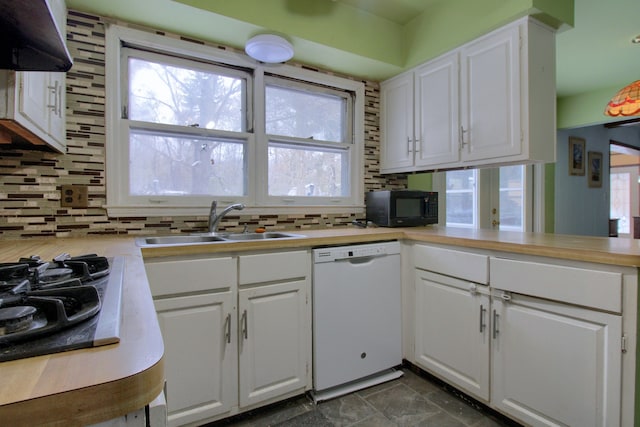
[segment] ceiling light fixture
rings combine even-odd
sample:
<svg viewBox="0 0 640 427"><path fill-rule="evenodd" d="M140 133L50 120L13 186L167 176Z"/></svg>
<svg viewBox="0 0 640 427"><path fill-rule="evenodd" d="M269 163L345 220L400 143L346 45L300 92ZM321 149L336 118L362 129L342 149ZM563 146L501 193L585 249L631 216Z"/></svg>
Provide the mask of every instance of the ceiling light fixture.
<svg viewBox="0 0 640 427"><path fill-rule="evenodd" d="M603 114L614 117L621 116L631 116L640 115L640 79L619 90L608 103Z"/></svg>
<svg viewBox="0 0 640 427"><path fill-rule="evenodd" d="M632 38L631 42L635 44L640 44L640 35L638 35L633 38Z"/></svg>
<svg viewBox="0 0 640 427"><path fill-rule="evenodd" d="M292 58L294 53L293 46L284 38L276 35L268 34L260 34L249 39L245 46L245 52L251 57L261 62L268 63L282 63L287 61Z"/></svg>

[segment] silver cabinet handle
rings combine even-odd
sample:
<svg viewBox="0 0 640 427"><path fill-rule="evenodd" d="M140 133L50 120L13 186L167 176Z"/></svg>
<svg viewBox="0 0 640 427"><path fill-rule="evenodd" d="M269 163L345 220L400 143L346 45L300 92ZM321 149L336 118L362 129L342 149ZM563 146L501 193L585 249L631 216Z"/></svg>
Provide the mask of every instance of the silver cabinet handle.
<svg viewBox="0 0 640 427"><path fill-rule="evenodd" d="M499 315L495 309L493 311L493 339L497 339L497 336L499 333L498 325Z"/></svg>
<svg viewBox="0 0 640 427"><path fill-rule="evenodd" d="M229 313L226 318L225 323L225 338L227 343L231 343L231 314Z"/></svg>
<svg viewBox="0 0 640 427"><path fill-rule="evenodd" d="M248 338L248 329L247 314L247 310L244 310L242 316L241 320L242 326L242 334L245 340L246 339Z"/></svg>
<svg viewBox="0 0 640 427"><path fill-rule="evenodd" d="M486 326L486 324L484 321L485 316L484 316L487 310L483 305L480 305L480 311L479 328L479 332L482 334Z"/></svg>
<svg viewBox="0 0 640 427"><path fill-rule="evenodd" d="M461 151L464 147L464 146L469 144L469 141L465 142L464 134L467 133L467 129L466 131L463 126L460 126L460 143L459 148Z"/></svg>
<svg viewBox="0 0 640 427"><path fill-rule="evenodd" d="M56 96L57 112L58 117L62 117L62 108L63 110L62 95L63 86L62 84L58 84L57 80L56 83L57 92Z"/></svg>
<svg viewBox="0 0 640 427"><path fill-rule="evenodd" d="M50 97L53 96L53 103L50 102L47 106L54 114L57 114L58 106L58 101L59 83L56 79L54 82L54 86L49 85L47 88L49 89L50 93L50 95L49 100L51 99Z"/></svg>
<svg viewBox="0 0 640 427"><path fill-rule="evenodd" d="M412 151L412 141L410 137L407 137L407 153L411 153Z"/></svg>

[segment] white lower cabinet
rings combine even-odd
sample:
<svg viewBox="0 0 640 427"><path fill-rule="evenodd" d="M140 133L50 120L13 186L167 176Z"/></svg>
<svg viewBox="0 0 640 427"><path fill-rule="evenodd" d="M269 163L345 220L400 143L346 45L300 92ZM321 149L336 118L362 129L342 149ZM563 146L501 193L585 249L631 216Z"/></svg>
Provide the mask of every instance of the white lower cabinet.
<svg viewBox="0 0 640 427"><path fill-rule="evenodd" d="M170 426L186 424L229 412L237 400L237 367L235 327L230 320L235 314L232 291L218 293L170 298L155 301L156 310L165 346L165 375L167 383L167 391L168 417Z"/></svg>
<svg viewBox="0 0 640 427"><path fill-rule="evenodd" d="M619 272L603 269L593 265L561 265L525 259L521 260L492 257L490 261L490 274L492 290L492 404L498 409L528 424L536 426L558 426L605 427L621 425L622 359L623 353L622 341L623 331L622 325L623 275Z"/></svg>
<svg viewBox="0 0 640 427"><path fill-rule="evenodd" d="M239 290L240 336L240 406L244 407L297 390L304 390L307 382L307 371L309 367L309 349L307 343L310 332L304 328L309 324L306 320L307 302L307 287L305 281L295 281L287 283L262 286Z"/></svg>
<svg viewBox="0 0 640 427"><path fill-rule="evenodd" d="M623 336L635 337L635 328L623 330L623 282L637 283L637 274L625 278L619 270L590 264L566 261L566 264L530 257L511 259L442 247L415 245L414 250L414 363L519 422L534 426L612 427L625 425L623 407Z"/></svg>
<svg viewBox="0 0 640 427"><path fill-rule="evenodd" d="M488 287L418 269L416 273L416 315L415 356L417 364L435 373L468 393L485 402L489 400L489 314L490 301Z"/></svg>
<svg viewBox="0 0 640 427"><path fill-rule="evenodd" d="M305 251L284 252L208 257L157 258L144 261L165 345L165 365L168 426L199 425L299 394L311 388L311 356L310 251Z"/></svg>
<svg viewBox="0 0 640 427"><path fill-rule="evenodd" d="M509 293L506 301L500 297L494 298L492 308L493 333L492 370L493 374L492 402L495 407L528 424L544 426L560 426L603 427L620 425L621 353L621 316Z"/></svg>

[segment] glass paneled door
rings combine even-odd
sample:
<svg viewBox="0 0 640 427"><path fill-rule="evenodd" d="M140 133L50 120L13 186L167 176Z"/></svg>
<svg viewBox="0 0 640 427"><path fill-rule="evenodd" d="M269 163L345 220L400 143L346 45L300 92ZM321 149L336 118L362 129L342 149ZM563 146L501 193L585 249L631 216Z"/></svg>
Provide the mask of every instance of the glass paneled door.
<svg viewBox="0 0 640 427"><path fill-rule="evenodd" d="M490 204L489 208L490 214L490 228L502 230L525 231L527 206L526 195L526 166L515 165L503 167L490 170Z"/></svg>
<svg viewBox="0 0 640 427"><path fill-rule="evenodd" d="M444 178L434 179L434 184L437 191L446 192L445 206L446 212L446 225L456 227L479 228L502 230L523 231L531 230L531 216L532 208L531 167L517 165L491 169L473 169L445 172Z"/></svg>

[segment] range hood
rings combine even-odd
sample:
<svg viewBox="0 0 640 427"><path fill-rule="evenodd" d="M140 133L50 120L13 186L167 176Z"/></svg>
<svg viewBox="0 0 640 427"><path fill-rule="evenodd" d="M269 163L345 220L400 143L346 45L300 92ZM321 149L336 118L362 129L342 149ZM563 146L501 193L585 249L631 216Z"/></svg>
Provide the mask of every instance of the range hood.
<svg viewBox="0 0 640 427"><path fill-rule="evenodd" d="M0 69L7 69L21 71L68 71L72 65L72 61L64 40L65 35L64 28L58 28L51 6L47 0L0 0Z"/></svg>

